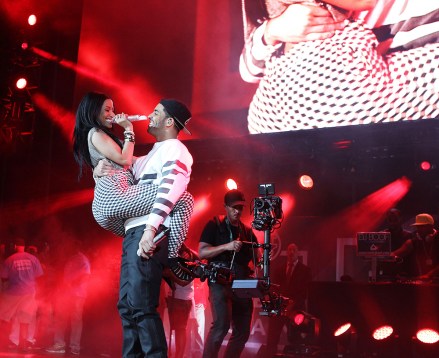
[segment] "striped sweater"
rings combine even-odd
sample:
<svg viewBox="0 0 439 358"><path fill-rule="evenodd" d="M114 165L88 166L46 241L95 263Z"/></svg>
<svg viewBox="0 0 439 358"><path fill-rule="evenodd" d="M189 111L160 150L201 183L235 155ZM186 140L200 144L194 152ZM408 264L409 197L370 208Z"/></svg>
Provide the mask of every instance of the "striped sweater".
<svg viewBox="0 0 439 358"><path fill-rule="evenodd" d="M128 219L126 222L126 228L138 226L144 224L148 224L157 228L167 217L182 194L187 188L190 178L193 161L192 157L185 145L177 139L169 139L164 141L155 143L152 149L146 156L138 158L133 166L133 173L139 185L146 184L151 184L158 185L158 193L151 212L148 216Z"/></svg>

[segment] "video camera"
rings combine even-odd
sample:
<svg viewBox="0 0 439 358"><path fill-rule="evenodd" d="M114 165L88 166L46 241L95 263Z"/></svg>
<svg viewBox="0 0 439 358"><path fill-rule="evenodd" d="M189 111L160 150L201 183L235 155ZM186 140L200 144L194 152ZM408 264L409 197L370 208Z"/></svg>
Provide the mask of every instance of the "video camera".
<svg viewBox="0 0 439 358"><path fill-rule="evenodd" d="M274 184L271 183L267 184L259 184L259 189L258 191L260 196L254 199L252 207L254 218L252 225L253 228L260 231L271 230L280 224L280 220L281 220L283 216L282 207L282 200L279 196L274 196L275 193Z"/></svg>
<svg viewBox="0 0 439 358"><path fill-rule="evenodd" d="M184 265L187 270L190 271L193 276L203 281L207 280L212 283L231 284L233 280L233 274L230 268L218 263L212 262L208 264L201 261L195 261L193 262L185 262Z"/></svg>
<svg viewBox="0 0 439 358"><path fill-rule="evenodd" d="M273 230L279 227L283 218L282 205L282 200L279 196L274 196L275 190L273 183L259 184L258 189L259 196L254 199L252 204L252 208L254 219L252 223L252 227L257 230L264 231L264 243L257 246L263 248L263 266L264 274L262 278L243 280L233 280L232 289L238 297L250 297L259 298L262 306L262 310L261 315L266 315L270 316L277 315L283 315L288 302L288 298L282 296L274 291L271 285L269 272L270 266L270 253L271 249L270 234Z"/></svg>

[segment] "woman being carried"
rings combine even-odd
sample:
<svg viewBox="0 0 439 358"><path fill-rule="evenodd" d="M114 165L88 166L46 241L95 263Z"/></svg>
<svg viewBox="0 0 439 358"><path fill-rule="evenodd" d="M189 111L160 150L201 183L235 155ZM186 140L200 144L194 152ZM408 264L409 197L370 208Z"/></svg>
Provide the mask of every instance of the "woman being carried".
<svg viewBox="0 0 439 358"><path fill-rule="evenodd" d="M83 97L77 110L75 127L73 137L74 142L73 146L74 156L80 168L79 178L81 177L84 164L94 168L103 159L107 159L115 169L115 174L96 178L94 197L92 208L94 217L100 226L119 236L125 236L124 221L129 218L149 215L154 204L157 194L158 185L148 184L135 185L135 180L130 168L136 159L133 155L134 149L135 136L132 123L128 121L124 113L115 116L113 102L107 95L94 92L90 92ZM176 256L178 250L186 236L189 224L189 220L193 210L194 201L192 195L185 190L170 213L170 227L169 241L175 252L168 257ZM124 140L123 145L111 130L114 122L124 128Z"/></svg>

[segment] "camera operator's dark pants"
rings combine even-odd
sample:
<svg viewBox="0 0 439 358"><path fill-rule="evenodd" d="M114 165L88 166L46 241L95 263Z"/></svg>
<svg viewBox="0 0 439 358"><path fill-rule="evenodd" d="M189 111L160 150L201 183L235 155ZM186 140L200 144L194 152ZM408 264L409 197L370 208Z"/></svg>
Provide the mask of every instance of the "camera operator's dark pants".
<svg viewBox="0 0 439 358"><path fill-rule="evenodd" d="M249 337L253 310L253 303L252 299L238 297L233 293L230 285L223 285L215 283L209 283L209 299L211 306L213 321L205 343L203 358L216 358L221 347L223 341L232 323L232 333L228 343L224 354L224 358L238 358L242 352Z"/></svg>
<svg viewBox="0 0 439 358"><path fill-rule="evenodd" d="M167 344L162 321L157 311L157 307L159 303L160 287L162 276L163 266L153 257L147 261L137 256L138 245L143 233L144 225L128 230L123 242L122 259L120 277L120 286L118 306L119 313L122 320L123 336L123 358L138 358L142 357L167 358Z"/></svg>

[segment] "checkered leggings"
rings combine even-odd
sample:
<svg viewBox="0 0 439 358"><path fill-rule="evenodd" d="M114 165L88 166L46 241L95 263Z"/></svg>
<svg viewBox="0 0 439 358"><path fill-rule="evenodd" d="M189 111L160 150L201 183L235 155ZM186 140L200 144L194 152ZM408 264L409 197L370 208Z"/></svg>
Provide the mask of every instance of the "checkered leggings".
<svg viewBox="0 0 439 358"><path fill-rule="evenodd" d="M106 176L99 179L96 184L92 206L93 215L98 224L105 229L119 236L124 236L124 221L129 218L141 216L149 214L153 206L157 193L158 186L145 184L134 185L134 179L130 171L121 171L112 176ZM171 218L170 222L169 247L169 257L178 257L177 253L188 232L190 218L192 214L194 205L194 200L192 196L189 192L185 191L177 202L170 214Z"/></svg>
<svg viewBox="0 0 439 358"><path fill-rule="evenodd" d="M357 23L351 23L343 31L324 41L310 41L297 44L288 52L279 56L273 56L266 64L266 71L250 105L248 117L248 126L250 133L261 133L382 122L439 117L439 43L396 53L383 57L375 51L377 41L373 33Z"/></svg>

